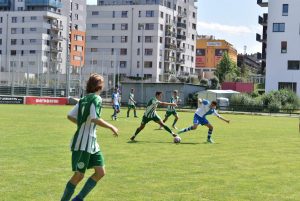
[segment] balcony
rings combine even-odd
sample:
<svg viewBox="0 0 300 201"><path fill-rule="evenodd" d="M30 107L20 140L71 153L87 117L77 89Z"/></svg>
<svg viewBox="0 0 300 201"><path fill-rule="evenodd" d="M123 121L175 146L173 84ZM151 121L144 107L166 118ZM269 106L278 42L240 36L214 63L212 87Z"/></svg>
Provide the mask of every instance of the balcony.
<svg viewBox="0 0 300 201"><path fill-rule="evenodd" d="M262 7L268 7L268 1L261 0L257 0L257 4Z"/></svg>
<svg viewBox="0 0 300 201"><path fill-rule="evenodd" d="M262 53L258 52L257 55L257 59L260 60L266 60L266 53Z"/></svg>
<svg viewBox="0 0 300 201"><path fill-rule="evenodd" d="M0 7L10 7L10 0L0 0Z"/></svg>
<svg viewBox="0 0 300 201"><path fill-rule="evenodd" d="M183 59L178 59L176 60L176 64L182 65L180 64L185 64L185 60Z"/></svg>
<svg viewBox="0 0 300 201"><path fill-rule="evenodd" d="M51 26L52 29L59 30L63 30L63 25L60 25L56 23L52 23Z"/></svg>
<svg viewBox="0 0 300 201"><path fill-rule="evenodd" d="M168 49L176 49L177 45L176 47L176 44L171 44L173 43L169 44L165 44L165 48Z"/></svg>
<svg viewBox="0 0 300 201"><path fill-rule="evenodd" d="M263 26L267 26L268 20L268 14L266 13L262 16L264 17L260 16L258 18L258 23Z"/></svg>
<svg viewBox="0 0 300 201"><path fill-rule="evenodd" d="M171 37L176 38L176 34L175 33L170 31L166 31L165 33L165 37Z"/></svg>
<svg viewBox="0 0 300 201"><path fill-rule="evenodd" d="M261 42L266 42L267 40L267 36L265 33L262 38L260 34L256 34L256 41Z"/></svg>
<svg viewBox="0 0 300 201"><path fill-rule="evenodd" d="M176 52L183 53L181 52L185 52L185 48L183 48L177 47Z"/></svg>
<svg viewBox="0 0 300 201"><path fill-rule="evenodd" d="M62 52L62 47L58 47L58 46L53 45L49 47L51 47L51 52Z"/></svg>
<svg viewBox="0 0 300 201"><path fill-rule="evenodd" d="M26 6L32 6L47 7L61 8L62 7L62 3L58 0L26 0L25 3Z"/></svg>
<svg viewBox="0 0 300 201"><path fill-rule="evenodd" d="M57 35L53 36L51 36L51 40L54 41L61 41L65 39L61 36Z"/></svg>
<svg viewBox="0 0 300 201"><path fill-rule="evenodd" d="M183 18L187 17L187 12L178 12L178 16L179 18Z"/></svg>
<svg viewBox="0 0 300 201"><path fill-rule="evenodd" d="M182 35L178 34L177 37L178 40L186 40L186 36L184 35Z"/></svg>
<svg viewBox="0 0 300 201"><path fill-rule="evenodd" d="M169 56L165 57L165 60L164 61L168 63L171 63L176 61L175 57Z"/></svg>
<svg viewBox="0 0 300 201"><path fill-rule="evenodd" d="M177 28L180 29L186 29L186 25L187 24L180 22L177 23Z"/></svg>

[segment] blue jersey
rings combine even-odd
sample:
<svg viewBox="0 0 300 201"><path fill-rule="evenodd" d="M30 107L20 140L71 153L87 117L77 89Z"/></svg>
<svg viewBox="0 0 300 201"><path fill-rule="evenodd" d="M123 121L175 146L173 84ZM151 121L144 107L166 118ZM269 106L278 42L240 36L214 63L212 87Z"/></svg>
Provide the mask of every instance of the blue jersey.
<svg viewBox="0 0 300 201"><path fill-rule="evenodd" d="M202 103L198 109L196 110L195 115L196 113L199 117L206 118L207 115L214 115L220 117L220 116L215 109L211 108L210 107L210 101L203 99Z"/></svg>

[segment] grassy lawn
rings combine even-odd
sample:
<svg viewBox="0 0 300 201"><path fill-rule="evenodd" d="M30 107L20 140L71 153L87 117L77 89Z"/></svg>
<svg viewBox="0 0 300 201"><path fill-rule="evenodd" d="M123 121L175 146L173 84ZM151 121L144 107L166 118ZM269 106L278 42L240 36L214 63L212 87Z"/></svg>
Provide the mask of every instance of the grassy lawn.
<svg viewBox="0 0 300 201"><path fill-rule="evenodd" d="M182 143L178 145L172 143L172 138L168 133L162 130L157 130L158 126L151 122L137 138L138 143L126 143L139 124L141 119L125 118L125 108L121 112L119 120L112 122L109 117L112 112L111 108L104 108L103 118L111 122L119 128L121 137L113 138L109 130L98 128L98 141L105 156L107 174L86 199L88 201L209 201L240 201L244 200L259 201L283 201L300 200L300 137L297 118L260 116L234 115L223 115L232 121L229 125L212 116L208 118L215 127L213 138L217 144L205 144L207 129L200 126L198 130L182 134ZM0 105L0 168L1 172L0 193L0 201L59 201L67 181L71 175L69 143L76 126L67 121L66 116L71 107L67 106L24 106ZM181 128L191 125L193 113L179 113L181 118L177 126ZM85 180L76 189L76 193L80 190ZM167 123L171 125L173 120L172 116ZM142 116L143 111L138 111L138 116ZM92 174L91 169L85 176ZM158 112L162 117L164 112Z"/></svg>

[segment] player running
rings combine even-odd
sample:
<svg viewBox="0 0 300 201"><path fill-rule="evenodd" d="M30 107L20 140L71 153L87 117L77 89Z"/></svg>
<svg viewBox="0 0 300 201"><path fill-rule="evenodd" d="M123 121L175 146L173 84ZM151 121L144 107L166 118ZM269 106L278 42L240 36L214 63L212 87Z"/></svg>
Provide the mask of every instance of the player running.
<svg viewBox="0 0 300 201"><path fill-rule="evenodd" d="M127 118L129 118L129 114L131 109L135 110L134 111L134 117L138 118L137 117L136 112L136 105L135 107L136 101L134 99L134 90L135 89L131 88L131 91L129 95L128 105Z"/></svg>
<svg viewBox="0 0 300 201"><path fill-rule="evenodd" d="M118 88L115 88L113 93L112 96L112 105L114 112L112 116L111 114L112 120L117 120L117 115L120 111L120 105L119 101L120 95L118 91Z"/></svg>
<svg viewBox="0 0 300 201"><path fill-rule="evenodd" d="M216 101L212 101L210 104L210 101L203 99L198 99L200 105L199 106L194 115L194 122L193 120L194 125L187 128L183 129L178 132L178 134L192 130L196 130L199 124L204 125L209 128L208 132L207 141L209 143L214 143L214 142L211 137L212 135L213 130L213 126L210 123L206 118L207 115L211 115L211 114L216 116L222 120L228 123L230 123L230 120L227 120L218 114L216 110L217 103Z"/></svg>
<svg viewBox="0 0 300 201"><path fill-rule="evenodd" d="M157 115L156 110L156 109L158 105L167 106L172 106L176 107L177 106L176 103L173 103L161 102L162 96L162 92L156 92L156 95L147 103L147 107L142 120L140 127L138 128L137 129L135 133L130 139L132 141L134 141L139 132L143 130L145 126L148 122L153 121L159 124L174 137L178 136L176 134L172 132L170 128L164 124L160 117Z"/></svg>
<svg viewBox="0 0 300 201"><path fill-rule="evenodd" d="M172 126L175 129L177 129L175 125L177 122L179 118L175 108L174 106L168 106L167 109L164 120L163 119L164 124L172 114L175 118L173 123ZM169 102L172 103L176 103L176 106L180 101L178 94L178 91L176 90L173 91L173 96L171 98ZM159 128L162 129L162 127Z"/></svg>
<svg viewBox="0 0 300 201"><path fill-rule="evenodd" d="M79 103L69 112L68 117L69 120L77 125L77 129L72 140L71 146L72 156L72 169L74 174L66 185L61 201L69 201L71 198L77 185L84 177L86 169L93 168L95 172L86 182L79 194L72 201L82 201L95 186L100 179L105 175L104 158L97 142L96 129L96 125L110 129L117 138L119 129L101 119L102 101L100 93L103 88L104 81L103 77L97 74L92 74L87 83L86 90L88 94L84 97L80 99Z"/></svg>

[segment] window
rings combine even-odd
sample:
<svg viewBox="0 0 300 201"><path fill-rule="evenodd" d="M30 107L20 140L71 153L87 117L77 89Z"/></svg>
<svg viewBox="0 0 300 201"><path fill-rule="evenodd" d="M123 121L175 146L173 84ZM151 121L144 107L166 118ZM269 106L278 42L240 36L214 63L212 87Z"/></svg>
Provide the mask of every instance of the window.
<svg viewBox="0 0 300 201"><path fill-rule="evenodd" d="M128 16L128 11L122 11L121 16L123 18L127 18Z"/></svg>
<svg viewBox="0 0 300 201"><path fill-rule="evenodd" d="M139 17L141 17L141 11L139 11Z"/></svg>
<svg viewBox="0 0 300 201"><path fill-rule="evenodd" d="M17 45L17 39L11 39L11 45Z"/></svg>
<svg viewBox="0 0 300 201"><path fill-rule="evenodd" d="M17 23L17 17L12 17L12 23Z"/></svg>
<svg viewBox="0 0 300 201"><path fill-rule="evenodd" d="M163 20L164 16L164 13L162 12L160 12L160 16Z"/></svg>
<svg viewBox="0 0 300 201"><path fill-rule="evenodd" d="M152 61L145 61L144 64L144 68L152 68Z"/></svg>
<svg viewBox="0 0 300 201"><path fill-rule="evenodd" d="M281 44L281 53L287 53L287 41L282 41Z"/></svg>
<svg viewBox="0 0 300 201"><path fill-rule="evenodd" d="M30 43L36 43L36 39L30 39Z"/></svg>
<svg viewBox="0 0 300 201"><path fill-rule="evenodd" d="M297 83L295 82L279 82L278 85L278 90L283 89L288 89L294 92L295 94L297 90Z"/></svg>
<svg viewBox="0 0 300 201"><path fill-rule="evenodd" d="M98 26L98 24L92 24L92 28L97 28Z"/></svg>
<svg viewBox="0 0 300 201"><path fill-rule="evenodd" d="M194 12L193 11L193 15L192 15L195 20L196 17L196 13Z"/></svg>
<svg viewBox="0 0 300 201"><path fill-rule="evenodd" d="M115 30L115 24L112 24L112 30Z"/></svg>
<svg viewBox="0 0 300 201"><path fill-rule="evenodd" d="M163 37L160 37L160 42L162 45L163 41Z"/></svg>
<svg viewBox="0 0 300 201"><path fill-rule="evenodd" d="M120 61L120 68L126 68L127 64L127 62L125 61Z"/></svg>
<svg viewBox="0 0 300 201"><path fill-rule="evenodd" d="M138 48L137 51L137 55L140 55L140 48Z"/></svg>
<svg viewBox="0 0 300 201"><path fill-rule="evenodd" d="M37 16L32 16L30 17L31 21L33 21L37 20Z"/></svg>
<svg viewBox="0 0 300 201"><path fill-rule="evenodd" d="M98 36L91 36L91 40L98 40Z"/></svg>
<svg viewBox="0 0 300 201"><path fill-rule="evenodd" d="M2 39L0 39L0 45L2 45Z"/></svg>
<svg viewBox="0 0 300 201"><path fill-rule="evenodd" d="M148 11L146 11L146 17L154 17L154 11L152 10Z"/></svg>
<svg viewBox="0 0 300 201"><path fill-rule="evenodd" d="M137 61L137 68L140 68L140 61Z"/></svg>
<svg viewBox="0 0 300 201"><path fill-rule="evenodd" d="M11 28L11 34L16 34L17 33L17 29L15 28Z"/></svg>
<svg viewBox="0 0 300 201"><path fill-rule="evenodd" d="M148 43L152 43L153 42L152 37L153 36L145 36L145 42Z"/></svg>
<svg viewBox="0 0 300 201"><path fill-rule="evenodd" d="M127 41L128 37L126 36L121 36L121 43L127 43L128 39Z"/></svg>
<svg viewBox="0 0 300 201"><path fill-rule="evenodd" d="M300 61L298 60L289 60L288 63L288 70L299 70L300 68Z"/></svg>
<svg viewBox="0 0 300 201"><path fill-rule="evenodd" d="M159 62L159 67L161 70L162 66L162 62Z"/></svg>
<svg viewBox="0 0 300 201"><path fill-rule="evenodd" d="M192 25L192 29L196 30L196 24L193 23Z"/></svg>
<svg viewBox="0 0 300 201"><path fill-rule="evenodd" d="M29 53L31 54L35 54L37 52L34 50L30 50Z"/></svg>
<svg viewBox="0 0 300 201"><path fill-rule="evenodd" d="M163 31L163 26L164 25L160 24L160 30Z"/></svg>
<svg viewBox="0 0 300 201"><path fill-rule="evenodd" d="M285 23L273 23L273 32L285 32Z"/></svg>
<svg viewBox="0 0 300 201"><path fill-rule="evenodd" d="M145 55L147 56L151 56L153 53L153 49L145 49Z"/></svg>
<svg viewBox="0 0 300 201"><path fill-rule="evenodd" d="M142 42L141 41L141 36L138 36L138 43Z"/></svg>
<svg viewBox="0 0 300 201"><path fill-rule="evenodd" d="M96 48L91 48L91 52L97 52L99 50Z"/></svg>
<svg viewBox="0 0 300 201"><path fill-rule="evenodd" d="M127 49L125 48L121 48L120 51L120 55L127 55Z"/></svg>
<svg viewBox="0 0 300 201"><path fill-rule="evenodd" d="M289 5L287 4L283 4L282 7L282 16L288 16L288 11Z"/></svg>
<svg viewBox="0 0 300 201"><path fill-rule="evenodd" d="M16 50L11 50L11 55L14 56L16 55Z"/></svg>
<svg viewBox="0 0 300 201"><path fill-rule="evenodd" d="M128 24L121 24L121 30L128 30Z"/></svg>
<svg viewBox="0 0 300 201"><path fill-rule="evenodd" d="M145 30L154 30L154 23L146 23L145 26Z"/></svg>
<svg viewBox="0 0 300 201"><path fill-rule="evenodd" d="M38 30L35 28L30 28L31 33L32 32L36 32Z"/></svg>
<svg viewBox="0 0 300 201"><path fill-rule="evenodd" d="M92 15L99 15L99 12L97 11L92 11Z"/></svg>

